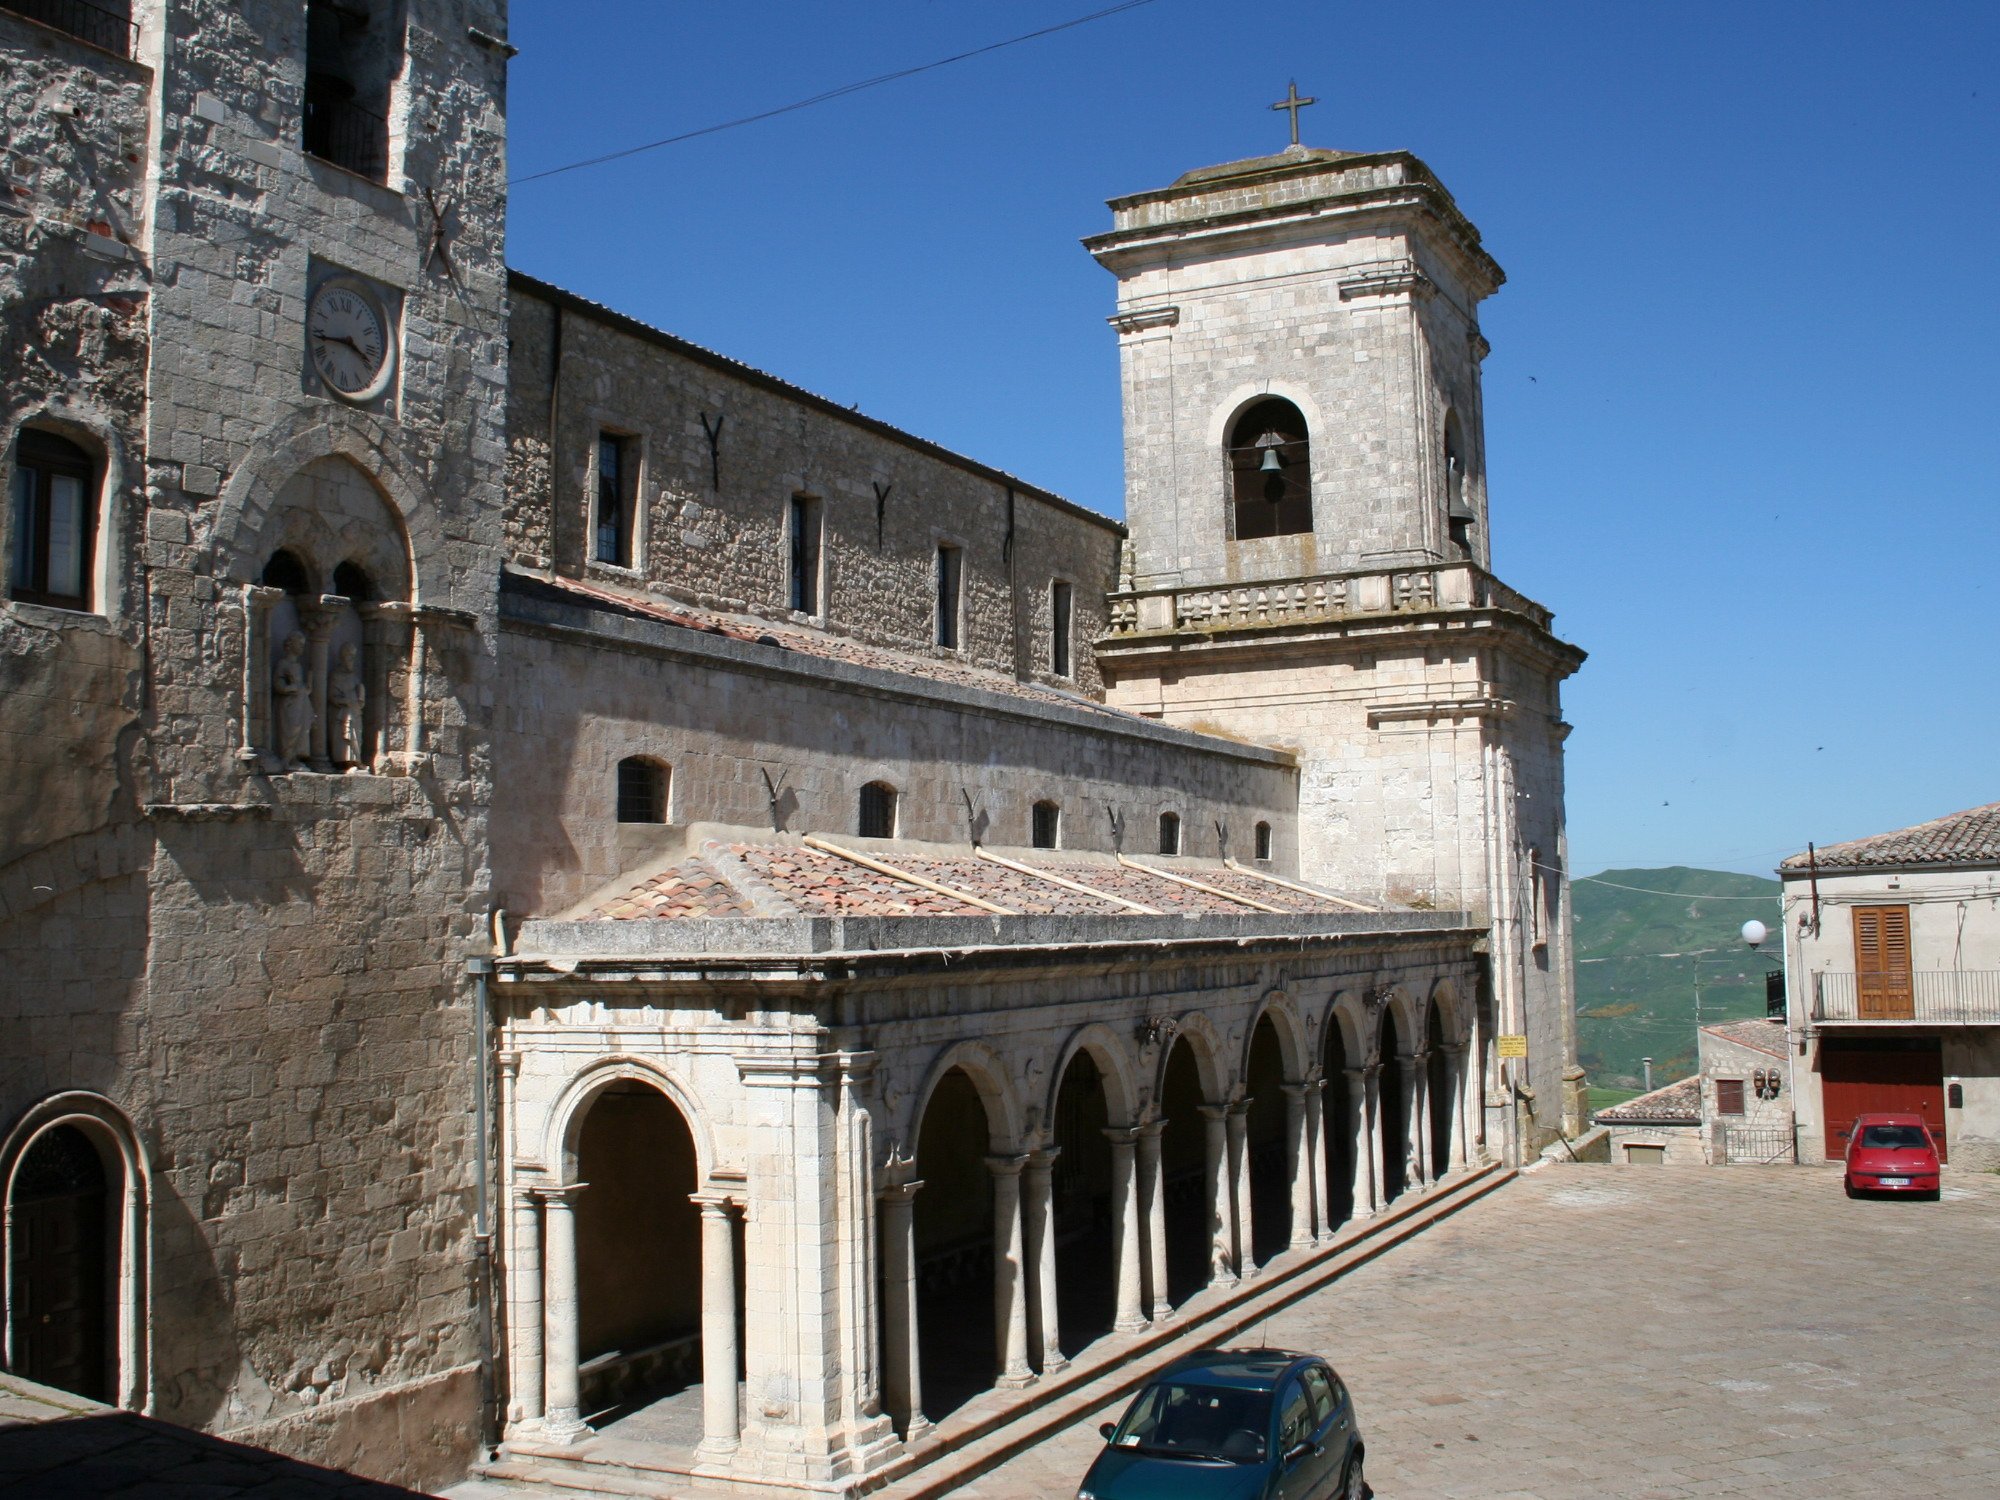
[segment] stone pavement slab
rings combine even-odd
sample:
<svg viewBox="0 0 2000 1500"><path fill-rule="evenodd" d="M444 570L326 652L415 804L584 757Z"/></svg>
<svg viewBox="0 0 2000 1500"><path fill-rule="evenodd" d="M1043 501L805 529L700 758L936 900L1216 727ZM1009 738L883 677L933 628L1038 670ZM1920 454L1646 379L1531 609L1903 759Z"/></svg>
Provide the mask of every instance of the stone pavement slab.
<svg viewBox="0 0 2000 1500"><path fill-rule="evenodd" d="M1727 1496L1824 1500L1886 1493L1987 1499L2000 1494L2000 1303L1991 1290L2000 1229L2000 1177L1952 1173L1942 1202L1847 1201L1836 1172L1804 1168L1675 1169L1561 1165L1533 1172L1272 1318L1269 1342L1325 1352L1352 1385L1368 1445L1370 1481L1383 1500L1585 1500ZM967 1500L1048 1500L1073 1495L1119 1402L956 1491Z"/></svg>

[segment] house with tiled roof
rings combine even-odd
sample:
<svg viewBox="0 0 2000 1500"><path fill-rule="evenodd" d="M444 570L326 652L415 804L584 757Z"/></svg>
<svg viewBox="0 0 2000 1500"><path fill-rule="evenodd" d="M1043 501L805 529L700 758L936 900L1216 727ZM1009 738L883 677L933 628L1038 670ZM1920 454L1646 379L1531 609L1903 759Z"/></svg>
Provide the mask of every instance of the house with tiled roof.
<svg viewBox="0 0 2000 1500"><path fill-rule="evenodd" d="M1620 1104L1594 1112L1593 1123L1606 1130L1611 1161L1615 1164L1638 1166L1673 1165L1701 1165L1708 1161L1703 1142L1701 1078L1693 1076L1659 1087Z"/></svg>
<svg viewBox="0 0 2000 1500"><path fill-rule="evenodd" d="M2000 803L1988 803L1898 830L1809 847L1781 863L1787 989L1788 1065L1794 1086L1800 1159L1838 1160L1857 1113L1905 1109L1926 1117L1948 1162L1977 1167L2000 1166Z"/></svg>

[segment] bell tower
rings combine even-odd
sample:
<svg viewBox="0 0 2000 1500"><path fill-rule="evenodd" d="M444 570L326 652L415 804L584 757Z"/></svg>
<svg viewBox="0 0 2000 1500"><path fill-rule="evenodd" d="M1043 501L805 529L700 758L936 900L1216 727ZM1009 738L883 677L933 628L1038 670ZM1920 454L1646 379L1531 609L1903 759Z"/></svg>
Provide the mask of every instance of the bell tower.
<svg viewBox="0 0 2000 1500"><path fill-rule="evenodd" d="M1505 276L1431 169L1407 151L1360 153L1293 146L1279 154L1186 173L1168 187L1111 200L1114 227L1084 244L1117 277L1130 552L1098 656L1111 703L1188 728L1215 730L1292 750L1300 761L1299 849L1299 874L1364 899L1469 911L1490 928L1492 978L1478 1030L1493 1107L1529 1100L1521 1128L1529 1138L1581 1122L1571 992L1559 685L1584 656L1552 633L1552 615L1491 575L1477 310ZM1527 1035L1528 1064L1503 1075L1489 1052L1494 1034Z"/></svg>

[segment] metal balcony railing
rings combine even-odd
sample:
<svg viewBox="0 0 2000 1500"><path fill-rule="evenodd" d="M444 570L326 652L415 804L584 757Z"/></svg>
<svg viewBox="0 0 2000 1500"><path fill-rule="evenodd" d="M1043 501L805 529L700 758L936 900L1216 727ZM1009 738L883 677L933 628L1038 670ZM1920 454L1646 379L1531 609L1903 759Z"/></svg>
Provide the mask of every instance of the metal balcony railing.
<svg viewBox="0 0 2000 1500"><path fill-rule="evenodd" d="M1814 1022L1849 1023L1886 1022L1952 1024L2000 1024L2000 970L1915 971L1907 992L1896 984L1885 985L1872 976L1864 994L1854 971L1823 971L1812 974L1811 1015Z"/></svg>
<svg viewBox="0 0 2000 1500"><path fill-rule="evenodd" d="M129 7L121 10L83 0L0 0L0 8L60 31L121 57L131 57L135 49L137 27L129 18Z"/></svg>
<svg viewBox="0 0 2000 1500"><path fill-rule="evenodd" d="M303 148L309 154L376 181L384 180L387 163L387 119L346 100L308 100L303 109Z"/></svg>

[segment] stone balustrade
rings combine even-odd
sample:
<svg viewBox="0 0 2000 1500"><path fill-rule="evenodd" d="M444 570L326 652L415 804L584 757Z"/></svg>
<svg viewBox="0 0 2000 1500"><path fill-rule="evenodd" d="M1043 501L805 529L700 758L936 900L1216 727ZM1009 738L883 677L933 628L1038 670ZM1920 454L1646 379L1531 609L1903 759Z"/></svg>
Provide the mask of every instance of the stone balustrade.
<svg viewBox="0 0 2000 1500"><path fill-rule="evenodd" d="M1478 608L1502 610L1526 616L1542 630L1551 629L1553 614L1468 561L1383 570L1307 576L1248 583L1129 590L1113 594L1109 600L1109 637L1168 632L1203 631L1295 624L1360 616Z"/></svg>

